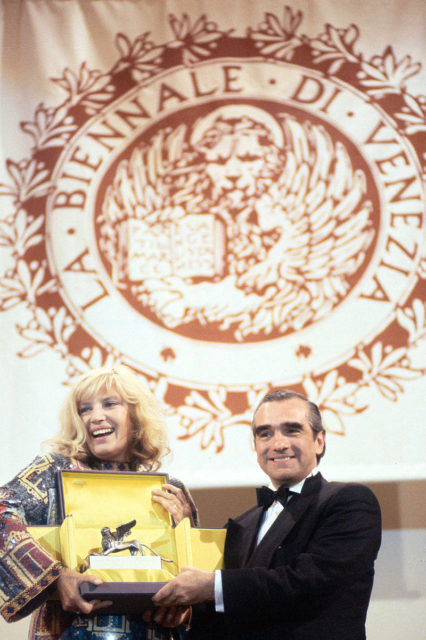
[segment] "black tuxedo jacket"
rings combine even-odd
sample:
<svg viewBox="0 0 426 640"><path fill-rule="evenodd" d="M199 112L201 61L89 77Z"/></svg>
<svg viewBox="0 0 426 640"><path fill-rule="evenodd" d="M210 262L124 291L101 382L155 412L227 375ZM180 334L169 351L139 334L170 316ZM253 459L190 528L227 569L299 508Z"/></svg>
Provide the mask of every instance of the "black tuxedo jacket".
<svg viewBox="0 0 426 640"><path fill-rule="evenodd" d="M242 640L363 640L365 636L365 619L373 582L374 562L381 542L381 521L379 505L373 493L363 485L328 482L319 473L305 482L301 494L293 496L257 547L256 537L263 510L256 506L228 523L225 550L225 568L222 572L222 578L225 614L215 614L213 604L194 606L193 625L189 637L194 639L213 640L223 639Z"/></svg>

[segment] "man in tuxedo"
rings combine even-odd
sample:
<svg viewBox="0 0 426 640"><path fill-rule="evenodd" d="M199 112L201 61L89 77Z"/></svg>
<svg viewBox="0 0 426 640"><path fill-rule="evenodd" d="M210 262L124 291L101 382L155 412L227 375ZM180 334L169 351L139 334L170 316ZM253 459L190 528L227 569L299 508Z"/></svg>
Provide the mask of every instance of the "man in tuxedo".
<svg viewBox="0 0 426 640"><path fill-rule="evenodd" d="M325 451L325 433L318 407L303 396L287 390L279 390L264 396L253 417L253 435L259 466L269 476L274 492L265 487L258 491L260 503L235 519L228 522L225 549L225 569L211 573L187 567L157 593L153 600L158 607L157 620L172 620L174 608L178 606L175 623L184 605L194 604L189 638L247 640L363 640L365 636L365 619L373 582L374 562L381 542L381 517L377 499L367 487L353 483L327 482L315 468Z"/></svg>

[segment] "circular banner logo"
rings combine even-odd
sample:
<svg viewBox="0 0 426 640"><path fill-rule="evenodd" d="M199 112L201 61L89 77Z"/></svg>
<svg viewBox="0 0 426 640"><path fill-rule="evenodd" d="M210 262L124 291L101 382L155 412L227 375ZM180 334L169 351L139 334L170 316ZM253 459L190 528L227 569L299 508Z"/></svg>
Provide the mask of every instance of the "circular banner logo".
<svg viewBox="0 0 426 640"><path fill-rule="evenodd" d="M356 50L357 29L338 30L330 25L316 39L298 35L301 14L285 10L291 28L278 30L279 18L248 28L245 39L236 39L203 16L182 42L154 43L144 34L133 43L122 33L116 37L122 56L109 72L68 71L58 81L69 96L57 110L39 106L34 125L24 127L36 140L32 157L16 164L8 160L10 173L18 178L15 189L3 187L3 193L15 195L16 210L2 225L3 244L13 249L14 265L1 280L3 310L25 301L32 316L18 331L29 343L22 356L35 356L43 347L57 350L66 361L69 379L91 367L122 360L140 374L178 417L183 440L201 433L201 444L224 448L224 428L249 423L253 405L262 394L276 386L296 388L320 404L328 430L343 434L343 415L363 411L362 388L373 387L392 401L403 390L402 381L423 375L412 356L424 334L424 307L419 293L425 265L422 261L422 216L425 208L419 138L425 129L424 101L408 93L403 82L419 69L407 63L404 77L391 49L367 62ZM180 22L171 16L172 30Z"/></svg>

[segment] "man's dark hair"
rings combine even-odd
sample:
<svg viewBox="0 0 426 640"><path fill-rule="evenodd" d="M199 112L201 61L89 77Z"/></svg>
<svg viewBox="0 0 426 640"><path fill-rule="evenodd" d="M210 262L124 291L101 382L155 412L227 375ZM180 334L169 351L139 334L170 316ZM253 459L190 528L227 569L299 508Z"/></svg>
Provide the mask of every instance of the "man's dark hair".
<svg viewBox="0 0 426 640"><path fill-rule="evenodd" d="M265 395L256 408L253 415L252 426L253 435L255 435L255 419L257 412L262 405L269 402L279 402L295 398L297 398L305 402L308 406L308 418L309 424L314 434L314 439L316 439L317 434L321 431L325 433L320 412L318 406L303 395L291 390L283 389L277 389ZM325 440L322 453L317 455L317 465L325 453Z"/></svg>

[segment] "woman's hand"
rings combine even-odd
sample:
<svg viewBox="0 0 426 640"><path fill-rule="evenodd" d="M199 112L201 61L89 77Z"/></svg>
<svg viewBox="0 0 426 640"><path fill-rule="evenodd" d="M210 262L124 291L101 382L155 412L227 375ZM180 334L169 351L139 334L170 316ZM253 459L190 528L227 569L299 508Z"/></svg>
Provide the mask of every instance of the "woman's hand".
<svg viewBox="0 0 426 640"><path fill-rule="evenodd" d="M69 569L64 568L56 582L57 590L64 610L73 613L87 615L98 609L110 606L113 602L109 601L93 600L90 602L84 600L80 594L79 587L83 582L89 582L96 585L102 584L102 580L96 576L87 574L83 574Z"/></svg>
<svg viewBox="0 0 426 640"><path fill-rule="evenodd" d="M171 515L177 525L183 518L188 517L190 518L192 524L192 511L190 503L189 503L183 490L171 484L166 483L162 485L162 490L154 489L152 491L152 496L153 500L163 506Z"/></svg>
<svg viewBox="0 0 426 640"><path fill-rule="evenodd" d="M153 621L158 624L165 627L172 628L189 623L191 616L191 607L160 607L154 611L146 610L142 616L144 621L148 623Z"/></svg>

